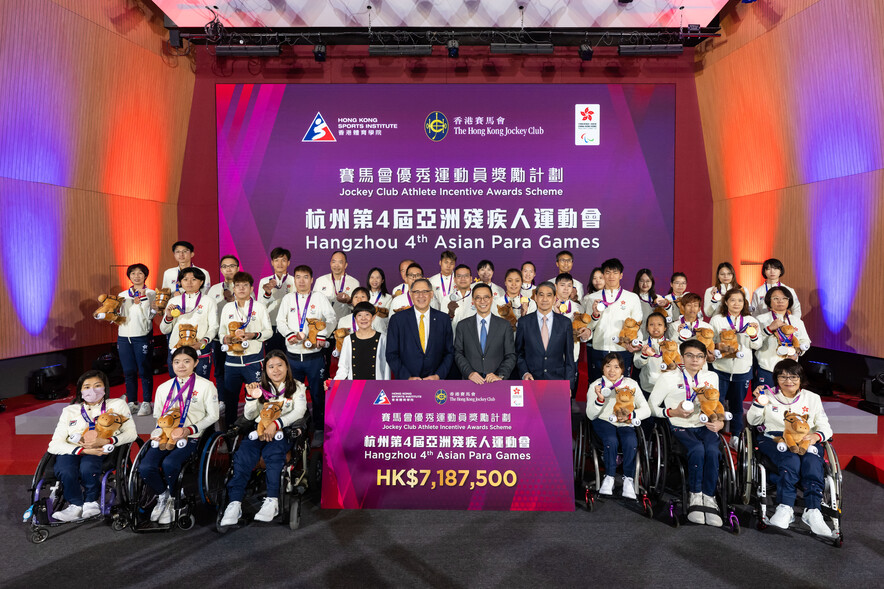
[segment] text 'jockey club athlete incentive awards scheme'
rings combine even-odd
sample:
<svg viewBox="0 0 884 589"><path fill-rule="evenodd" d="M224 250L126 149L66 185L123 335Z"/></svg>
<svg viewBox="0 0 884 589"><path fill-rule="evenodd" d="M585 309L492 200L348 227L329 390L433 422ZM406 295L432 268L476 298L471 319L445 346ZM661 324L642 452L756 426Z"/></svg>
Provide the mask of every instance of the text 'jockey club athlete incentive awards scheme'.
<svg viewBox="0 0 884 589"><path fill-rule="evenodd" d="M592 252L593 260L617 256L629 267L671 268L673 239L675 94L673 85L350 85L220 84L216 86L219 184L220 250L236 254L246 268L269 273L268 248L280 244L297 252L298 261L320 269L334 250L346 251L351 268L395 268L403 256L424 260L435 259L443 249L454 249L468 265L486 257L502 260L518 251L520 261L547 259L561 249Z"/></svg>

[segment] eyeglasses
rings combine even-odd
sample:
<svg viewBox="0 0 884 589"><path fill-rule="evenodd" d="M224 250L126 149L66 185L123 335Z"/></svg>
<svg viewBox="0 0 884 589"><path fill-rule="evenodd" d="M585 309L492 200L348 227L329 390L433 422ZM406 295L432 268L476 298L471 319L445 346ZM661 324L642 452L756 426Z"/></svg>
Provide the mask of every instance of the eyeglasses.
<svg viewBox="0 0 884 589"><path fill-rule="evenodd" d="M220 268L223 269L233 269L238 268L238 265L234 264L229 264L225 265L221 265Z"/></svg>
<svg viewBox="0 0 884 589"><path fill-rule="evenodd" d="M420 278L422 278L422 274L415 274L411 273L413 274L406 274L406 277L409 278L415 279Z"/></svg>
<svg viewBox="0 0 884 589"><path fill-rule="evenodd" d="M800 381L800 377L796 375L788 375L782 374L778 376L778 380L780 381L787 382L798 382Z"/></svg>
<svg viewBox="0 0 884 589"><path fill-rule="evenodd" d="M706 356L701 354L684 354L683 357L684 359L688 359L701 360L706 358Z"/></svg>
<svg viewBox="0 0 884 589"><path fill-rule="evenodd" d="M569 258L559 258L557 261L561 263L572 263L573 261L573 259Z"/></svg>
<svg viewBox="0 0 884 589"><path fill-rule="evenodd" d="M410 292L414 295L426 295L431 293L433 291L427 290L413 290Z"/></svg>
<svg viewBox="0 0 884 589"><path fill-rule="evenodd" d="M191 251L186 249L178 249L173 252L174 254L178 254L191 253Z"/></svg>
<svg viewBox="0 0 884 589"><path fill-rule="evenodd" d="M473 299L477 301L487 301L492 299L492 297L490 296L484 295L486 296L474 296Z"/></svg>

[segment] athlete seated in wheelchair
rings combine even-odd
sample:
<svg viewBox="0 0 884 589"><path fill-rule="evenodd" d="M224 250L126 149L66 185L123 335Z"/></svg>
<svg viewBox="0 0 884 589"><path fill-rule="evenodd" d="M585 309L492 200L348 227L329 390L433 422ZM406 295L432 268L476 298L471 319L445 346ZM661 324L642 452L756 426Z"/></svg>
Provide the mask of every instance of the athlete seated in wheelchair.
<svg viewBox="0 0 884 589"><path fill-rule="evenodd" d="M661 374L654 387L649 403L655 416L668 421L654 437L652 455L660 457L657 462L681 473L680 492L685 500L688 522L719 527L723 523L721 513L726 513L734 483L735 470L731 460L726 461L727 469L720 470L722 455L727 447L719 433L727 418L726 412L716 413L711 418L702 411L698 395L718 387L718 376L712 371L702 369L706 359L706 347L696 339L681 343L680 352L684 360L684 366ZM739 523L731 512L727 517L735 531L739 529ZM666 475L662 474L663 480L655 482L655 488L663 488L666 484ZM674 505L670 505L670 512L675 519ZM721 507L716 496L721 500Z"/></svg>
<svg viewBox="0 0 884 589"><path fill-rule="evenodd" d="M773 373L773 387L759 386L753 391L754 401L747 414L747 421L757 431L746 431L743 441L743 459L746 476L745 502L751 501L753 494L759 505L761 527L767 524L786 530L794 520L799 487L801 488L804 508L800 519L815 535L835 539L840 538L840 486L841 475L836 456L830 442L833 433L819 395L805 389L806 379L802 366L796 360L784 359L775 365ZM772 516L767 516L767 483L775 484L777 506ZM836 528L835 534L827 523L824 510Z"/></svg>
<svg viewBox="0 0 884 589"><path fill-rule="evenodd" d="M624 376L624 361L615 353L610 353L603 360L603 377L592 383L589 388L586 414L591 423L591 430L602 440L605 476L597 492L603 496L612 496L614 489L618 450L622 452L623 473L622 496L626 499L636 500L639 439L635 429L642 421L650 417L651 411L638 384L630 378Z"/></svg>
<svg viewBox="0 0 884 589"><path fill-rule="evenodd" d="M47 452L40 461L29 490L33 502L24 519L32 522L32 541L41 542L48 537L48 531L38 527L55 525L60 522L77 522L108 515L123 502L126 470L129 466L129 447L137 438L135 425L131 420L130 410L124 399L110 399L108 378L102 371L89 370L78 379L74 401L63 409Z"/></svg>
<svg viewBox="0 0 884 589"><path fill-rule="evenodd" d="M263 458L266 494L261 507L254 516L255 522L270 522L280 514L280 493L288 493L292 489L281 489L284 483L289 486L293 463L303 461L304 456L292 450L297 441L301 441L301 454L305 454L307 448L303 443L306 439L307 425L305 417L307 412L306 389L304 384L294 379L285 354L277 350L269 353L264 360L265 368L260 382L247 385L244 418L247 422L245 429L250 431L240 442L233 458L232 473L227 484L228 503L218 525L219 530L237 524L242 516L242 505L255 468ZM287 457L291 452L292 458L287 461Z"/></svg>
<svg viewBox="0 0 884 589"><path fill-rule="evenodd" d="M162 526L169 526L176 521L181 528L190 528L195 520L190 512L192 498L183 487L182 473L186 466L195 462L206 443L200 440L211 431L219 416L219 402L216 388L212 382L195 374L198 357L194 349L186 346L177 349L172 355L172 369L176 377L160 385L155 393L154 416L157 420L157 427L137 459L137 470L130 479L130 494L134 502L134 518L138 524L144 511L156 496L156 501L148 519Z"/></svg>

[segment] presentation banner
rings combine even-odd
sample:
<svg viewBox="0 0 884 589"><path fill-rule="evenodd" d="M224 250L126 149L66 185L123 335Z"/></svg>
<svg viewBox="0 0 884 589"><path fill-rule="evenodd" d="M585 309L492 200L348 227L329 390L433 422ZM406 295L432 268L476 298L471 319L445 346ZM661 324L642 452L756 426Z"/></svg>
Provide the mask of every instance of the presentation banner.
<svg viewBox="0 0 884 589"><path fill-rule="evenodd" d="M608 257L620 257L630 280L637 268L648 267L661 276L671 274L673 241L675 94L673 84L407 84L220 84L216 86L220 251L239 256L243 269L257 276L270 274L269 251L278 245L293 251L293 264L309 264L317 276L328 272L330 255L337 249L348 253L349 272L363 283L371 266L384 269L390 288L399 282L397 266L404 257L420 262L429 276L438 271L439 254L447 248L456 252L459 261L474 268L480 259L493 260L499 274L533 260L541 281L555 275L555 254L564 248L575 253L574 277L585 282L592 268Z"/></svg>
<svg viewBox="0 0 884 589"><path fill-rule="evenodd" d="M502 381L478 386L469 381L333 381L327 394L321 507L350 509L369 508L544 511L574 511L574 498L569 383L565 381Z"/></svg>

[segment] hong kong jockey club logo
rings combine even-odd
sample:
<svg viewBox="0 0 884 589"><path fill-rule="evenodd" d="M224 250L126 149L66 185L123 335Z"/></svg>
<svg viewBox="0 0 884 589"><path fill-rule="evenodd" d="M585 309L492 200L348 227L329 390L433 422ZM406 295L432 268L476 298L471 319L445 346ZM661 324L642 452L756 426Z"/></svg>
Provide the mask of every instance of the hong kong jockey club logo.
<svg viewBox="0 0 884 589"><path fill-rule="evenodd" d="M438 142L444 139L447 135L449 128L448 118L442 113L438 111L434 111L428 115L425 121L424 128L426 134L429 139L435 142Z"/></svg>
<svg viewBox="0 0 884 589"><path fill-rule="evenodd" d="M307 132L301 142L337 142L330 128L319 111L317 113Z"/></svg>
<svg viewBox="0 0 884 589"><path fill-rule="evenodd" d="M438 405L444 405L447 399L447 396L445 391L441 389L435 393L435 399Z"/></svg>
<svg viewBox="0 0 884 589"><path fill-rule="evenodd" d="M390 405L391 403L388 397L382 389L373 403L373 405Z"/></svg>

